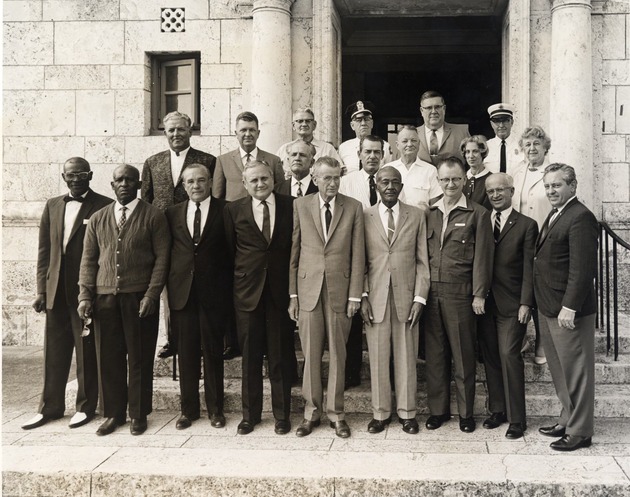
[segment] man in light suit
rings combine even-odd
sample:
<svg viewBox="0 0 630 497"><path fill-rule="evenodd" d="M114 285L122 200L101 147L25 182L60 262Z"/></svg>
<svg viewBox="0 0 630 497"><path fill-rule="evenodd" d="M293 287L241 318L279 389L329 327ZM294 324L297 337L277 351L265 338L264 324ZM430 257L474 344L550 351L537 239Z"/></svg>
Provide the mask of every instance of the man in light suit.
<svg viewBox="0 0 630 497"><path fill-rule="evenodd" d="M485 313L478 317L478 337L485 370L491 416L483 422L484 428L493 429L508 421L509 426L505 436L509 439L520 439L526 429L525 387L524 368L521 346L534 303L532 274L535 243L539 228L534 220L514 210L511 205L514 189L512 176L501 172L490 175L486 181L486 194L492 206L491 221L495 242L493 277Z"/></svg>
<svg viewBox="0 0 630 497"><path fill-rule="evenodd" d="M563 409L556 425L538 429L543 435L562 438L551 443L550 448L560 451L571 451L591 445L594 428L594 340L596 301L594 282L597 270L598 224L595 215L576 198L577 181L574 168L565 164L555 163L545 168L544 183L546 194L553 209L543 225L537 240L534 262L534 291L540 317L541 337L555 389Z"/></svg>
<svg viewBox="0 0 630 497"><path fill-rule="evenodd" d="M298 139L286 145L287 160L290 170L291 176L283 180L280 184L276 186L276 191L284 195L289 195L295 198L318 192L317 187L312 179L310 172L315 159L316 149L312 144Z"/></svg>
<svg viewBox="0 0 630 497"><path fill-rule="evenodd" d="M436 166L448 157L455 156L464 161L460 148L461 141L465 138L470 136L467 124L452 124L445 122L446 107L444 99L438 92L430 90L423 93L420 99L420 111L424 121L423 125L418 128L420 143L418 156L421 160L431 163Z"/></svg>
<svg viewBox="0 0 630 497"><path fill-rule="evenodd" d="M377 172L377 185L382 201L364 211L367 269L361 307L361 314L366 326L371 373L373 418L368 425L368 433L381 433L391 421L390 352L393 348L394 375L397 401L397 413L404 432L417 435L419 428L416 418L417 388L416 358L419 338L418 323L428 296L430 281L426 236L426 224L424 211L397 201L403 186L400 173L395 167L387 166Z"/></svg>
<svg viewBox="0 0 630 497"><path fill-rule="evenodd" d="M40 223L37 269L37 296L32 306L36 312L46 312L44 355L44 384L38 414L22 425L22 429L33 429L64 415L65 405L65 390L71 365L73 348L76 352L77 376L78 385L76 403L76 412L69 423L70 429L84 425L94 417L98 399L98 378L94 339L91 326L86 328L87 336L82 336L83 325L77 313L79 268L83 249L83 241L88 220L93 213L111 203L112 199L95 193L88 187L93 175L89 164L84 158L74 157L64 163L62 177L68 186L69 194L52 198L47 201Z"/></svg>
<svg viewBox="0 0 630 497"><path fill-rule="evenodd" d="M177 430L186 429L200 417L199 387L201 360L203 356L203 369L205 402L212 427L221 428L226 424L223 412L224 398L224 387L223 340L227 311L233 305L227 289L231 283L231 273L223 218L224 200L211 198L212 173L202 164L190 164L182 174L182 182L190 199L167 208L166 213L172 239L169 273L167 283L172 325L178 338L181 404L181 415L176 424Z"/></svg>
<svg viewBox="0 0 630 497"><path fill-rule="evenodd" d="M350 330L351 318L360 308L365 262L364 231L362 208L359 202L338 193L341 176L341 167L337 160L323 156L314 163L313 174L320 193L295 200L294 208L294 221L290 268L289 292L290 296L289 315L295 321L299 321L299 332L305 359L303 394L306 402L304 420L295 434L300 437L309 435L315 426L319 426L323 408L323 395L321 370L324 341L328 339L330 359L326 410L327 416L338 437L346 438L350 436L350 430L344 418L344 374L346 355L346 344Z"/></svg>
<svg viewBox="0 0 630 497"><path fill-rule="evenodd" d="M154 155L145 160L142 172L141 199L163 210L170 206L189 199L182 181L182 172L190 165L194 163L204 165L210 171L214 171L216 158L212 155L195 149L190 146L190 140L192 133L192 121L188 115L175 111L166 115L163 120L164 132L170 149ZM177 350L177 337L172 335L169 315L168 296L165 292L162 297L167 335L167 342L158 353L158 357L165 358L172 356Z"/></svg>
<svg viewBox="0 0 630 497"><path fill-rule="evenodd" d="M260 423L263 404L263 380L262 376L263 354L266 347L271 388L272 409L275 420L275 433L283 435L291 430L290 416L291 384L295 370L295 363L290 359L294 352L294 327L287 313L289 301L289 261L291 252L293 219L292 197L273 193L274 181L273 171L270 164L254 161L245 166L242 181L249 195L228 204L224 214L228 246L234 265L233 293L239 342L242 352L242 395L243 417L237 428L238 434L245 435L252 432L256 424Z"/></svg>

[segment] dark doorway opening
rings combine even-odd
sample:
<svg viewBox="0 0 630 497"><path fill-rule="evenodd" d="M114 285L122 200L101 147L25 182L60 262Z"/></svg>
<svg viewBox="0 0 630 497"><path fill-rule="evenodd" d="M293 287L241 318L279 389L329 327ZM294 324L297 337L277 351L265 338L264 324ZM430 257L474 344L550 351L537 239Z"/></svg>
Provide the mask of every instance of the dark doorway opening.
<svg viewBox="0 0 630 497"><path fill-rule="evenodd" d="M462 17L404 18L343 18L342 87L342 110L358 100L373 102L375 109L375 124L373 132L385 138L400 124L422 125L419 109L419 97L425 90L436 90L444 96L447 106L446 121L469 124L471 134L483 134L489 137L494 136L488 121L487 107L501 100L501 18L493 16ZM349 125L349 118L344 113L342 131L343 141L355 136Z"/></svg>

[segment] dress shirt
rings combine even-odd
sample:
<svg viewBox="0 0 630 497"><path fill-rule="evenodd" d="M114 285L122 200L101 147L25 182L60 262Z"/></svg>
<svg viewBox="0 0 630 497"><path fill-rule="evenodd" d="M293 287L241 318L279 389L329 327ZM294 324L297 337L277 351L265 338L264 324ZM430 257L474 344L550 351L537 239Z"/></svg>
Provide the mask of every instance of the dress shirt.
<svg viewBox="0 0 630 497"><path fill-rule="evenodd" d="M264 208L261 201L252 197L252 207L253 211L254 219L257 225L261 232L263 232L263 228ZM273 237L273 233L275 222L275 214L276 210L275 199L273 192L265 200L269 209L270 225L270 236Z"/></svg>
<svg viewBox="0 0 630 497"><path fill-rule="evenodd" d="M302 196L305 196L308 189L312 180L311 176L312 175L308 174L299 181L301 184L301 188ZM291 196L297 197L298 192L298 179L293 176L291 176Z"/></svg>
<svg viewBox="0 0 630 497"><path fill-rule="evenodd" d="M170 159L172 179L175 187L179 180L181 173L187 154L190 149L190 146L184 150L180 152L176 152L171 149L170 152Z"/></svg>
<svg viewBox="0 0 630 497"><path fill-rule="evenodd" d="M247 163L247 158L248 152L244 151L241 147L239 147L239 151L241 159L243 165L244 167ZM250 152L249 153L250 157L250 161L258 160L257 159L259 149L256 147Z"/></svg>
<svg viewBox="0 0 630 497"><path fill-rule="evenodd" d="M401 175L403 187L399 200L403 202L417 207L428 206L431 198L439 197L443 193L438 181L437 170L433 165L424 161L417 159L408 169L401 159L386 164L386 166L391 166L397 169Z"/></svg>
<svg viewBox="0 0 630 497"><path fill-rule="evenodd" d="M191 237L195 236L194 235L194 220L197 207L195 202L193 200L189 200L188 203L186 217L186 221ZM204 227L207 220L210 206L211 197L209 197L201 202L200 203L201 220L200 223L200 233L204 233L203 232Z"/></svg>
<svg viewBox="0 0 630 497"><path fill-rule="evenodd" d="M426 141L430 149L430 143L431 139L432 131L435 131L438 143L438 152L443 142L444 130L444 126L442 125L441 127L435 130L431 130L428 126L425 126L425 131Z"/></svg>
<svg viewBox="0 0 630 497"><path fill-rule="evenodd" d="M440 248L442 248L444 237L445 232L448 224L450 212L458 207L467 208L467 199L463 192L461 196L453 208L447 212L443 197L434 204L443 214L442 228L440 236Z"/></svg>
<svg viewBox="0 0 630 497"><path fill-rule="evenodd" d="M506 172L511 175L512 175L523 158L522 153L518 144L518 138L513 133L505 139L506 145ZM501 139L497 137L487 140L488 154L484 161L485 167L494 173L500 172L500 161Z"/></svg>
<svg viewBox="0 0 630 497"><path fill-rule="evenodd" d="M513 209L511 206L506 209L502 211L501 210L500 223L500 231L502 231L503 230L507 220L510 215L511 215ZM493 209L491 215L491 225L494 229L495 218L496 220L496 213L497 211Z"/></svg>
<svg viewBox="0 0 630 497"><path fill-rule="evenodd" d="M371 206L370 197L369 174L366 173L364 169L359 170L351 172L353 173L342 175L339 192L360 202L364 209ZM380 196L377 192L377 200Z"/></svg>
<svg viewBox="0 0 630 497"><path fill-rule="evenodd" d="M65 203L64 219L63 238L63 245L62 243L63 254L65 254L66 248L69 241L70 235L75 222L82 204L77 201L69 201ZM79 196L84 199L87 195L88 191L86 191L83 195ZM72 194L69 191L68 195L72 198Z"/></svg>
<svg viewBox="0 0 630 497"><path fill-rule="evenodd" d="M328 242L328 234L326 228L325 212L326 212L325 202L320 194L318 195L320 208L320 217L322 225L322 229L325 237L325 241ZM329 205L329 209L331 214L331 219L334 218L334 212L335 206L336 196L328 201ZM331 225L332 227L332 220Z"/></svg>
<svg viewBox="0 0 630 497"><path fill-rule="evenodd" d="M136 198L127 204L126 205L126 219L128 222L132 213L138 204L140 199ZM122 205L116 200L114 210L114 214L117 226L119 224L122 214Z"/></svg>
<svg viewBox="0 0 630 497"><path fill-rule="evenodd" d="M549 225L551 225L558 217L562 212L568 203L572 201L572 200L577 197L574 195L565 202L561 207L557 207L557 212L555 212L552 216L549 221Z"/></svg>

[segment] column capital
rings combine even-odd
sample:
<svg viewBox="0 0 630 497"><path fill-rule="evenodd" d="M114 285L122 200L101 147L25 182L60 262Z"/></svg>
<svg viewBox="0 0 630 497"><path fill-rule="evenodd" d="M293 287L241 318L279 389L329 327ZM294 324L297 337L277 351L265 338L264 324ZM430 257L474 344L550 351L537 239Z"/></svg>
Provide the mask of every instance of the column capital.
<svg viewBox="0 0 630 497"><path fill-rule="evenodd" d="M557 10L565 8L586 8L591 10L592 8L591 0L550 0L551 8L552 13Z"/></svg>
<svg viewBox="0 0 630 497"><path fill-rule="evenodd" d="M296 0L253 0L253 4L252 13L254 16L257 12L266 11L272 11L284 13L290 15L291 6Z"/></svg>

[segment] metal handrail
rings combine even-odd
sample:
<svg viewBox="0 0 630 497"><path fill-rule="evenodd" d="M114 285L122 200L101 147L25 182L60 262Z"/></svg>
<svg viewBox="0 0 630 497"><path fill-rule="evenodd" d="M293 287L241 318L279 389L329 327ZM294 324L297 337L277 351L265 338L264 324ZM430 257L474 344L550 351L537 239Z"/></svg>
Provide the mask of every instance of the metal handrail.
<svg viewBox="0 0 630 497"><path fill-rule="evenodd" d="M598 292L598 305L596 319L599 324L600 329L605 327L607 335L607 346L606 351L608 356L612 345L614 354L614 361L618 360L619 346L618 330L619 326L618 297L618 245L630 252L630 244L622 239L612 230L608 224L602 221L600 225L599 241L599 262L596 277L596 288ZM611 325L613 334L611 343ZM611 282L612 284L612 299L611 296ZM612 242L612 255L610 248ZM611 301L612 303L612 316L611 313ZM611 278L611 268L612 270L612 281Z"/></svg>

